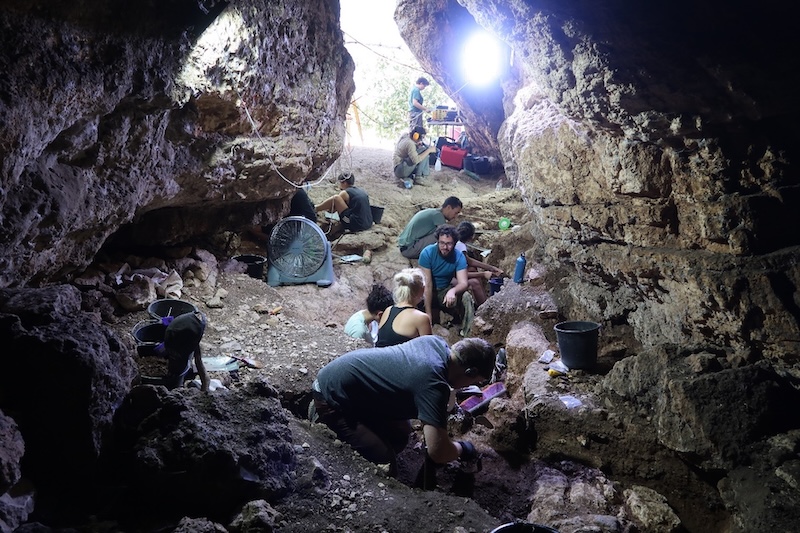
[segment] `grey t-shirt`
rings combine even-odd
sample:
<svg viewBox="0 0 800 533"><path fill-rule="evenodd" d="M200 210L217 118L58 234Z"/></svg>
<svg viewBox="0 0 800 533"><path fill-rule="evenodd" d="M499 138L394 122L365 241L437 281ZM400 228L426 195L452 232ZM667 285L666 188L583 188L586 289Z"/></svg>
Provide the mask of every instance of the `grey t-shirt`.
<svg viewBox="0 0 800 533"><path fill-rule="evenodd" d="M423 423L444 429L447 424L447 405L451 391L447 381L447 365L450 349L446 342L440 337L429 335L416 338L398 345L380 348L368 348L352 351L333 360L320 370L317 379L321 393L328 404L345 414L363 421L382 419L387 420L420 419Z"/></svg>

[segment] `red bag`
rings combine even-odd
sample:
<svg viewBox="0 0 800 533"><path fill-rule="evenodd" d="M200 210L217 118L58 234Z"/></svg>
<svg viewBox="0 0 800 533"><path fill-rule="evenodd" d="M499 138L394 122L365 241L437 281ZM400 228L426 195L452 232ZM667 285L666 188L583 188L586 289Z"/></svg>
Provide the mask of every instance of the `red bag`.
<svg viewBox="0 0 800 533"><path fill-rule="evenodd" d="M467 149L462 149L456 146L442 146L440 157L442 164L460 170L463 166L463 161L467 153Z"/></svg>

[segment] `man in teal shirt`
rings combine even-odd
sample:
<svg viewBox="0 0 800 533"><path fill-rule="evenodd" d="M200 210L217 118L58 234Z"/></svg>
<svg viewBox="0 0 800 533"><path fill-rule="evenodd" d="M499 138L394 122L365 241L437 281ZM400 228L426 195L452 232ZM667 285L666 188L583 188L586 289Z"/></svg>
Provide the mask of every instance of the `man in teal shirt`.
<svg viewBox="0 0 800 533"><path fill-rule="evenodd" d="M440 209L430 208L419 211L413 216L399 236L398 243L401 254L408 259L417 259L424 247L435 242L434 232L438 226L454 220L461 212L463 205L459 198L452 196L445 199Z"/></svg>
<svg viewBox="0 0 800 533"><path fill-rule="evenodd" d="M429 81L424 77L419 77L411 91L409 98L409 124L410 128L414 128L415 126L422 127L423 125L423 112L430 112L430 109L424 106L421 91L429 85Z"/></svg>

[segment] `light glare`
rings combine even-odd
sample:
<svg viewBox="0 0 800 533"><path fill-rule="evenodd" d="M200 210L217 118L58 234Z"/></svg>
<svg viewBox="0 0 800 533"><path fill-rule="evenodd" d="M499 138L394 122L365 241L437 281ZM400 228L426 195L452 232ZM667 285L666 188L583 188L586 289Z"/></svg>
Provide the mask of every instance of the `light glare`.
<svg viewBox="0 0 800 533"><path fill-rule="evenodd" d="M501 73L505 58L500 43L491 35L484 31L478 31L469 37L462 51L461 66L465 81L472 85L480 86L494 82Z"/></svg>

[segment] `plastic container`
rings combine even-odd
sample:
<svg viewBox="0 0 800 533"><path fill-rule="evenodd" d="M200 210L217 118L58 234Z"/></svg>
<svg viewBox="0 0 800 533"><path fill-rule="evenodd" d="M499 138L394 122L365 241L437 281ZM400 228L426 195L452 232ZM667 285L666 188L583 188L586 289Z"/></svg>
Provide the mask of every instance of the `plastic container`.
<svg viewBox="0 0 800 533"><path fill-rule="evenodd" d="M560 533L556 530L547 526L525 522L514 522L500 525L489 533Z"/></svg>
<svg viewBox="0 0 800 533"><path fill-rule="evenodd" d="M373 222L373 223L377 224L381 222L384 211L384 207L376 206L370 206Z"/></svg>
<svg viewBox="0 0 800 533"><path fill-rule="evenodd" d="M162 324L159 320L148 320L141 321L135 325L131 332L136 342L138 355L143 357L155 355L155 349L157 345L163 342L167 326Z"/></svg>
<svg viewBox="0 0 800 533"><path fill-rule="evenodd" d="M516 283L522 283L524 278L526 265L527 262L523 251L519 256L516 261L514 274L513 281Z"/></svg>
<svg viewBox="0 0 800 533"><path fill-rule="evenodd" d="M149 305L147 310L151 317L159 320L162 318L169 316L176 317L187 313L198 312L198 308L192 303L182 300L169 298L156 300Z"/></svg>
<svg viewBox="0 0 800 533"><path fill-rule="evenodd" d="M498 277L494 278L490 278L488 282L489 286L489 296L493 295L500 291L502 287L504 282L503 278Z"/></svg>
<svg viewBox="0 0 800 533"><path fill-rule="evenodd" d="M247 264L247 272L249 276L258 279L263 279L264 273L264 267L267 261L265 257L259 255L246 254L240 255L233 258L235 260Z"/></svg>
<svg viewBox="0 0 800 533"><path fill-rule="evenodd" d="M511 221L509 218L505 217L501 217L498 222L498 228L501 230L508 230L511 226Z"/></svg>
<svg viewBox="0 0 800 533"><path fill-rule="evenodd" d="M570 369L591 369L596 364L600 324L588 321L567 321L556 324L553 328L556 332L561 361Z"/></svg>

